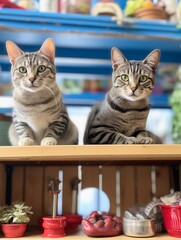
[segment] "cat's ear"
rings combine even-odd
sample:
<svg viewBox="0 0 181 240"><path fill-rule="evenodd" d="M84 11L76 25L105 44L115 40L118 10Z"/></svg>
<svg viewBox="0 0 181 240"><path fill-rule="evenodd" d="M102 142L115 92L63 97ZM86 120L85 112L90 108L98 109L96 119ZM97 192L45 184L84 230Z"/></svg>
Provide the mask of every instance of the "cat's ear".
<svg viewBox="0 0 181 240"><path fill-rule="evenodd" d="M43 54L44 55L49 58L52 63L54 62L55 54L55 45L53 39L49 38L42 44L42 45L39 51L39 53Z"/></svg>
<svg viewBox="0 0 181 240"><path fill-rule="evenodd" d="M7 41L6 44L6 48L10 61L10 63L13 65L14 64L16 59L25 53L15 44L15 43L11 41Z"/></svg>
<svg viewBox="0 0 181 240"><path fill-rule="evenodd" d="M148 64L153 70L156 70L158 64L160 59L160 50L158 49L156 49L152 51L143 61L144 64Z"/></svg>
<svg viewBox="0 0 181 240"><path fill-rule="evenodd" d="M120 63L121 64L127 62L127 60L121 52L120 50L115 47L113 49L112 47L111 54L112 66L115 71Z"/></svg>

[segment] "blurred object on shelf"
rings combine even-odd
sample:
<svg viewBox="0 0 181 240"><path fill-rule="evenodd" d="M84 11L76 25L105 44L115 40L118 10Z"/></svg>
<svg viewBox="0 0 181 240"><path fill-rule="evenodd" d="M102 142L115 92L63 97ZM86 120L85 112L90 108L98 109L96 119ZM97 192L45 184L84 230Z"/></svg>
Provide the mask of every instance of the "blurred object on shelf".
<svg viewBox="0 0 181 240"><path fill-rule="evenodd" d="M76 74L78 75L72 74L60 74L60 76L57 80L58 84L60 87L60 88L64 94L80 94L89 92L94 93L96 93L107 92L111 85L111 81L109 77L105 76L88 75Z"/></svg>
<svg viewBox="0 0 181 240"><path fill-rule="evenodd" d="M126 16L131 16L138 10L143 7L145 8L148 7L154 6L154 4L150 1L149 0L145 2L144 0L127 0L126 4L125 13Z"/></svg>
<svg viewBox="0 0 181 240"><path fill-rule="evenodd" d="M172 134L173 142L177 144L181 143L181 65L178 69L178 81L175 86L174 90L170 97L170 104L173 110L174 115L173 113L172 126Z"/></svg>
<svg viewBox="0 0 181 240"><path fill-rule="evenodd" d="M60 12L60 0L39 0L39 11L42 12L54 12L54 13L56 12Z"/></svg>
<svg viewBox="0 0 181 240"><path fill-rule="evenodd" d="M181 0L180 0L178 4L177 10L176 13L177 22L181 24ZM181 26L180 25L180 27L181 27Z"/></svg>
<svg viewBox="0 0 181 240"><path fill-rule="evenodd" d="M103 15L116 16L116 20L118 24L122 24L123 20L123 12L121 8L117 3L112 0L100 0L100 2L97 2L93 7L91 10L91 15Z"/></svg>
<svg viewBox="0 0 181 240"><path fill-rule="evenodd" d="M170 19L175 21L176 20L176 16L177 2L179 1L175 0L157 0L157 6L162 8L163 9L169 14L170 18Z"/></svg>
<svg viewBox="0 0 181 240"><path fill-rule="evenodd" d="M159 6L160 5L155 4L150 0L128 0L126 6L125 11L125 15L127 16L144 19L163 19L167 20L170 18L171 14L168 13L164 8Z"/></svg>
<svg viewBox="0 0 181 240"><path fill-rule="evenodd" d="M89 14L90 12L90 0L61 0L60 6L61 12L62 13L74 13Z"/></svg>
<svg viewBox="0 0 181 240"><path fill-rule="evenodd" d="M136 11L133 16L136 18L147 19L163 19L168 20L170 17L168 13L164 10L160 8L156 7L152 8L148 8L144 9L142 8Z"/></svg>
<svg viewBox="0 0 181 240"><path fill-rule="evenodd" d="M25 8L18 5L10 1L6 0L0 0L0 8L10 8L21 9L25 9Z"/></svg>
<svg viewBox="0 0 181 240"><path fill-rule="evenodd" d="M15 2L17 3L16 4L21 7L28 10L33 10L34 8L34 1L32 0L19 0Z"/></svg>
<svg viewBox="0 0 181 240"><path fill-rule="evenodd" d="M160 63L158 67L158 69L156 77L156 83L153 92L153 94L157 95L170 94L171 94L174 89L174 87L176 83L178 80L178 75L177 73L179 65L178 64L168 63Z"/></svg>
<svg viewBox="0 0 181 240"><path fill-rule="evenodd" d="M1 70L1 65L0 67L0 96L8 96L12 95L12 84L10 78L11 80L10 74L9 72L5 72Z"/></svg>

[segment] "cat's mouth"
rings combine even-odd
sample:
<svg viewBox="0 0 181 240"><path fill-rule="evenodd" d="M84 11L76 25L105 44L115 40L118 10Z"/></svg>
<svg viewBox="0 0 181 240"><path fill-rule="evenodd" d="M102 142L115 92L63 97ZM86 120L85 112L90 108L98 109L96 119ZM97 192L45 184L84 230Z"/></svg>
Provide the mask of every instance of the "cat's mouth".
<svg viewBox="0 0 181 240"><path fill-rule="evenodd" d="M31 86L24 86L25 90L32 92L35 92L39 90L40 88L40 87L32 84Z"/></svg>
<svg viewBox="0 0 181 240"><path fill-rule="evenodd" d="M137 97L137 96L134 92L129 95L132 97Z"/></svg>

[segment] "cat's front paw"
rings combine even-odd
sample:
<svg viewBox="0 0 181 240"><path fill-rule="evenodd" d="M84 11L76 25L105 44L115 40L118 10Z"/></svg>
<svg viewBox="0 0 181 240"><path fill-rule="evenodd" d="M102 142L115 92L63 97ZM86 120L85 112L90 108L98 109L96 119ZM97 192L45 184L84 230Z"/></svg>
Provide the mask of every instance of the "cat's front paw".
<svg viewBox="0 0 181 240"><path fill-rule="evenodd" d="M138 138L138 143L141 144L153 144L156 142L150 137L143 137L139 139Z"/></svg>
<svg viewBox="0 0 181 240"><path fill-rule="evenodd" d="M53 145L57 145L57 140L55 138L51 137L47 137L43 138L41 142L41 146L48 146Z"/></svg>
<svg viewBox="0 0 181 240"><path fill-rule="evenodd" d="M20 138L18 142L18 146L30 146L34 145L34 140L28 137L24 137L26 138Z"/></svg>
<svg viewBox="0 0 181 240"><path fill-rule="evenodd" d="M137 144L137 139L134 137L127 137L123 143L124 144Z"/></svg>

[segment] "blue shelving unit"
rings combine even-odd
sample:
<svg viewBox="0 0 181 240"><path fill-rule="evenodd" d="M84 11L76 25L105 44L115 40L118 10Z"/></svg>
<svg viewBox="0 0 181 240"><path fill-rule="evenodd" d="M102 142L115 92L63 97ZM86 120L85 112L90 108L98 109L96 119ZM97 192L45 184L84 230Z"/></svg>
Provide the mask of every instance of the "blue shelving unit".
<svg viewBox="0 0 181 240"><path fill-rule="evenodd" d="M170 63L181 63L181 29L177 28L176 24L169 21L159 20L143 20L130 18L124 20L122 25L118 25L110 16L96 16L76 14L67 14L43 13L23 10L5 9L0 9L0 64L3 71L10 71L10 66L5 47L5 41L10 40L15 42L25 51L34 51L38 50L45 39L50 37L54 39L56 46L56 60L57 72L66 73L72 73L106 75L111 75L112 68L111 67L110 56L111 48L116 47L120 49L128 59L144 59L150 51L156 48L161 49L161 62ZM67 103L85 104L89 105L103 98L103 94L97 94L85 93L81 95L65 95L64 98ZM153 96L151 101L153 106L167 106L167 96L157 98ZM104 60L103 64L97 64L96 60ZM78 59L86 59L84 64L80 63ZM71 59L71 61L64 61L64 59ZM86 60L91 58L91 63ZM93 61L95 58L95 64Z"/></svg>

